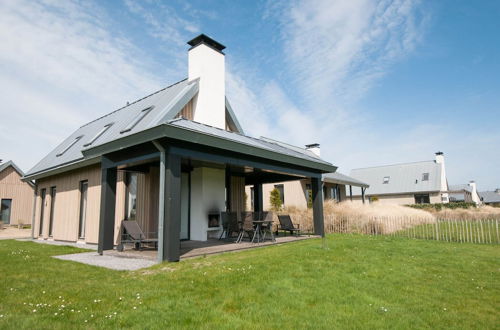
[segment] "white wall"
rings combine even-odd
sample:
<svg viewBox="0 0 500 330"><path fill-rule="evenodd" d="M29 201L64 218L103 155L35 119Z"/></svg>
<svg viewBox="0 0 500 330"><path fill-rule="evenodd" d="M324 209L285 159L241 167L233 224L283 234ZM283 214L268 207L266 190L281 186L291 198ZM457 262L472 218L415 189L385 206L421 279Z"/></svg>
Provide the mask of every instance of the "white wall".
<svg viewBox="0 0 500 330"><path fill-rule="evenodd" d="M225 55L204 44L200 44L188 51L188 79L192 80L200 77L198 95L194 107L194 121L223 129L225 128Z"/></svg>
<svg viewBox="0 0 500 330"><path fill-rule="evenodd" d="M212 211L225 211L225 170L202 167L194 169L191 174L191 207L190 240L207 241L208 217L208 213Z"/></svg>

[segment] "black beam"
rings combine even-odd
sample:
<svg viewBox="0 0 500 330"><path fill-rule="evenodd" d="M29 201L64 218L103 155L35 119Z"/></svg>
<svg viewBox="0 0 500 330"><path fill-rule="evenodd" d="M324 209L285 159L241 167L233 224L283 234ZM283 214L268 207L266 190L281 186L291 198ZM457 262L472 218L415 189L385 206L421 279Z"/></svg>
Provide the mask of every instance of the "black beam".
<svg viewBox="0 0 500 330"><path fill-rule="evenodd" d="M323 238L325 236L324 231L324 221L323 208L322 183L321 178L313 177L311 180L312 191L313 207L313 215L314 231L315 235L319 235Z"/></svg>
<svg viewBox="0 0 500 330"><path fill-rule="evenodd" d="M226 211L229 212L231 211L231 192L232 188L231 175L231 171L229 166L226 166L225 174L225 178L226 198Z"/></svg>
<svg viewBox="0 0 500 330"><path fill-rule="evenodd" d="M165 194L164 218L163 235L163 253L162 260L173 261L179 261L180 257L180 230L181 208L181 157L167 149L166 153L165 170Z"/></svg>
<svg viewBox="0 0 500 330"><path fill-rule="evenodd" d="M109 167L110 161L106 157L102 157L101 180L101 193L100 210L99 229L98 252L102 255L104 250L109 250L114 248L114 235L115 215L116 193L117 171L117 167Z"/></svg>
<svg viewBox="0 0 500 330"><path fill-rule="evenodd" d="M263 211L263 189L262 184L255 184L254 187L254 212L259 212Z"/></svg>

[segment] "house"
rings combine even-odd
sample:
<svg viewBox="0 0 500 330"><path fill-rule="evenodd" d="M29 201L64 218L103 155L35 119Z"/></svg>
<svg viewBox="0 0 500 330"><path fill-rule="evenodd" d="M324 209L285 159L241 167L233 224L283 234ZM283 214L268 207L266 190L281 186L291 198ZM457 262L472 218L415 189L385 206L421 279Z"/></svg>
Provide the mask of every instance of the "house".
<svg viewBox="0 0 500 330"><path fill-rule="evenodd" d="M336 171L336 167L303 149L246 136L225 94L225 46L203 34L189 41L187 78L105 115L80 127L45 157L26 174L25 179L36 181L36 208L34 220L34 238L97 243L99 253L112 249L117 242L122 219L136 220L145 232L158 233L158 260L179 261L181 240L193 240L204 241L219 234L222 227L212 221L223 211L243 211L245 185L252 185L254 189L254 211L263 211L262 185L271 182L304 179L311 180L313 206L314 230L317 235L324 235L321 180L322 174Z"/></svg>
<svg viewBox="0 0 500 330"><path fill-rule="evenodd" d="M4 225L19 225L30 224L32 218L34 187L31 181L23 182L21 179L24 175L23 171L12 161L8 161L2 164L0 162L0 221L2 221Z"/></svg>
<svg viewBox="0 0 500 330"><path fill-rule="evenodd" d="M483 204L491 206L500 207L500 189L497 189L493 191L489 191L479 192L479 195Z"/></svg>
<svg viewBox="0 0 500 330"><path fill-rule="evenodd" d="M467 184L449 185L449 202L461 202L474 203L477 205L481 205L481 199L477 191L477 187L475 181L471 181Z"/></svg>
<svg viewBox="0 0 500 330"><path fill-rule="evenodd" d="M437 152L434 160L374 167L354 169L350 172L350 176L370 185L366 190L366 195L370 201L378 201L381 203L404 204L439 203L448 203L449 199L448 186L445 167L444 154L441 152ZM356 189L353 196L356 201L362 198L360 189Z"/></svg>
<svg viewBox="0 0 500 330"><path fill-rule="evenodd" d="M270 200L271 190L276 189L279 191L282 204L284 207L292 206L300 208L306 208L311 206L311 181L308 179L300 180L263 184L264 209L267 210L273 209ZM322 175L322 183L323 195L325 200L335 200L338 202L346 200L352 200L352 187L358 187L362 193L362 199L364 202L364 191L369 185L365 183L338 172L326 173ZM311 156L316 157L320 157L320 148L319 144L312 144L305 147ZM246 186L246 194L251 197L247 199L247 209L252 209L254 204L252 187ZM261 139L271 140L267 138L261 137Z"/></svg>

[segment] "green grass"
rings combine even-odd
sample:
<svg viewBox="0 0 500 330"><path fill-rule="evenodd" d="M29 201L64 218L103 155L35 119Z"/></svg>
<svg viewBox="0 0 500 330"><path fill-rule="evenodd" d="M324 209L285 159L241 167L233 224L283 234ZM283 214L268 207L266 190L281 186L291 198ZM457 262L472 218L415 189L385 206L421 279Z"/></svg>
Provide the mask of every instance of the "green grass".
<svg viewBox="0 0 500 330"><path fill-rule="evenodd" d="M75 248L15 241L0 241L0 316L0 328L163 328L167 327L212 328L422 328L499 328L500 248L496 245L461 244L390 237L376 237L356 235L330 235L325 246L317 239L160 265L135 272L121 272L55 259L50 256L82 251Z"/></svg>
<svg viewBox="0 0 500 330"><path fill-rule="evenodd" d="M461 242L487 244L500 244L499 229L496 220L470 221L463 221L459 220L453 221L448 220L444 221L440 220L437 225L435 224L425 224L416 226L394 233L394 235L415 238L431 239L436 240L436 238L442 241Z"/></svg>

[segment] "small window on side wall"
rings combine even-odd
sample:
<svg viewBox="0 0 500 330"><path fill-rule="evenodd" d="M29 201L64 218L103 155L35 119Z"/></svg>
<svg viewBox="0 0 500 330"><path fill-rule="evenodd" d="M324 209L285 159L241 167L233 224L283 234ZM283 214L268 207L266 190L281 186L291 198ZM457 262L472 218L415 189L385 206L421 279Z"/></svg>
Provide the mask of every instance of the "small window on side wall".
<svg viewBox="0 0 500 330"><path fill-rule="evenodd" d="M383 184L388 184L390 180L390 177L389 176L385 176L383 179Z"/></svg>
<svg viewBox="0 0 500 330"><path fill-rule="evenodd" d="M422 176L422 181L429 181L429 173L423 173Z"/></svg>

